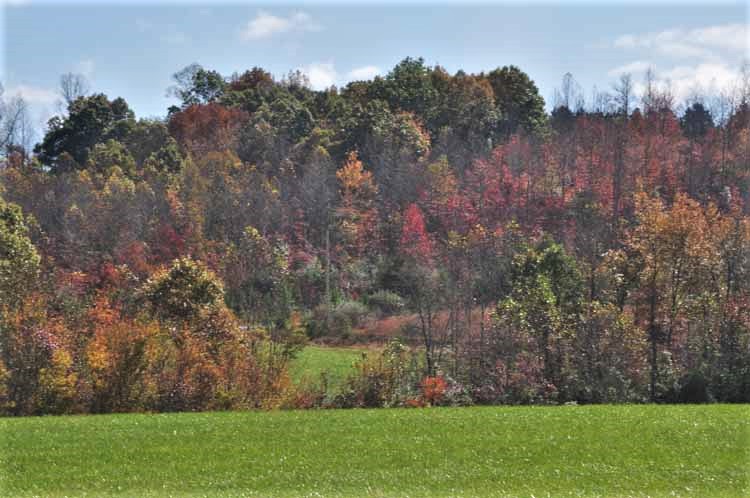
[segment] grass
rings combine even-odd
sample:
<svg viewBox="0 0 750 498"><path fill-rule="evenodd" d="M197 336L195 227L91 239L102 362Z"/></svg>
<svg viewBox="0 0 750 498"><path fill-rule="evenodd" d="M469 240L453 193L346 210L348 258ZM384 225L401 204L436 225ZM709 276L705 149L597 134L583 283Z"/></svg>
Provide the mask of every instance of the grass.
<svg viewBox="0 0 750 498"><path fill-rule="evenodd" d="M303 381L320 382L322 373L326 372L330 389L337 389L354 370L353 364L362 358L362 354L371 351L361 348L327 347L310 345L304 348L290 365L290 373L292 380L298 383Z"/></svg>
<svg viewBox="0 0 750 498"><path fill-rule="evenodd" d="M259 496L267 497L336 496L467 497L471 496L524 497L747 497L750 420L749 406L634 406L496 407L444 409L194 413L151 415L119 415L0 419L0 496L17 496Z"/></svg>

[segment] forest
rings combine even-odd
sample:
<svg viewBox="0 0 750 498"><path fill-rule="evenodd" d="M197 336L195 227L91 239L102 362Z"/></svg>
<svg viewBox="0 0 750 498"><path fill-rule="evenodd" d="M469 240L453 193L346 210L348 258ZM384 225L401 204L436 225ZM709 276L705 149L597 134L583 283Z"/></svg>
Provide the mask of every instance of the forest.
<svg viewBox="0 0 750 498"><path fill-rule="evenodd" d="M750 402L750 77L731 90L678 101L648 73L642 83L624 75L609 89L587 98L571 74L566 74L550 106L527 74L514 65L476 74L449 72L420 58L405 58L382 77L316 92L299 71L278 79L259 67L227 76L194 63L174 74L169 93L179 101L162 119L137 119L125 99L90 92L76 74L61 78L64 105L36 144L29 143L22 101L3 101L0 117L0 415L449 405ZM325 376L302 383L292 381L289 367L306 344L371 346L340 386L331 386Z"/></svg>

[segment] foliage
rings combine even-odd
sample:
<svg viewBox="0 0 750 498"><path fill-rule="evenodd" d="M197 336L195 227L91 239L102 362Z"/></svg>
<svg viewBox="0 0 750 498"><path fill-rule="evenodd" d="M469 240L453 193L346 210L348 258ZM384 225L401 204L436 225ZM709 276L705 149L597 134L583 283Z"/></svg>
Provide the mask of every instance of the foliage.
<svg viewBox="0 0 750 498"><path fill-rule="evenodd" d="M29 222L34 220L25 218L19 206L7 203L0 198L0 314L3 306L16 304L28 291L32 290L39 272L40 257L30 238Z"/></svg>
<svg viewBox="0 0 750 498"><path fill-rule="evenodd" d="M218 72L211 70L207 70L197 64L190 64L172 76L176 84L169 89L169 94L173 95L181 100L183 108L198 104L210 103L219 98L224 91L226 84L223 78Z"/></svg>
<svg viewBox="0 0 750 498"><path fill-rule="evenodd" d="M50 165L53 171L60 172L71 169L80 169L85 165L89 154L96 144L105 142L110 139L119 140L127 135L135 123L134 115L123 98L118 98L111 101L103 94L96 94L88 97L80 97L69 104L67 117L63 118L55 116L48 123L48 130L43 141L35 148L42 162Z"/></svg>
<svg viewBox="0 0 750 498"><path fill-rule="evenodd" d="M570 74L550 116L534 82L518 67L506 66L484 73L454 72L409 56L382 77L316 92L299 70L278 80L260 67L227 76L194 63L176 74L171 94L181 102L163 119L136 119L125 100L79 91L68 76L68 111L52 118L40 143L31 151L19 138L12 116L2 117L8 149L0 157L0 388L4 413L38 413L427 404L420 387L424 377L446 379L442 403L747 402L750 398L750 119L746 96L716 98L710 108L696 99L681 105L649 86L634 110L631 80L623 76L611 97L585 104ZM408 342L400 354L387 358L372 354L351 380L347 393L296 384L287 371L308 338L322 342L387 341L402 334ZM1 107L22 115L22 100ZM394 367L390 359L403 357L409 368Z"/></svg>
<svg viewBox="0 0 750 498"><path fill-rule="evenodd" d="M190 322L198 318L202 311L223 305L223 287L214 274L202 265L189 258L183 258L175 261L171 267L160 272L155 275L145 283L143 290L144 299L152 306L155 314L176 323Z"/></svg>
<svg viewBox="0 0 750 498"><path fill-rule="evenodd" d="M487 78L493 89L501 118L501 131L507 135L517 132L520 127L527 132L532 133L540 131L546 120L544 112L544 99L539 95L537 87L528 75L515 66L506 66L494 70L488 73Z"/></svg>
<svg viewBox="0 0 750 498"><path fill-rule="evenodd" d="M415 359L403 344L397 340L393 340L378 354L371 357L365 356L356 366L356 371L348 379L340 394L333 399L332 406L341 408L364 407L379 407L398 406L406 402L406 400L414 397L417 382L414 377L417 367Z"/></svg>
<svg viewBox="0 0 750 498"><path fill-rule="evenodd" d="M397 314L405 308L405 303L403 298L398 294L394 292L386 290L380 290L366 297L367 305L371 308L376 310L383 315L392 315Z"/></svg>

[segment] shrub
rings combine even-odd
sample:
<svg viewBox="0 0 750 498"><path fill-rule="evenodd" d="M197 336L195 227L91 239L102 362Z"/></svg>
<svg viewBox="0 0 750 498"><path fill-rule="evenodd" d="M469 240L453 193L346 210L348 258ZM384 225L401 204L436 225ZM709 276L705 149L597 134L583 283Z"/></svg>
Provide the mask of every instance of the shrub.
<svg viewBox="0 0 750 498"><path fill-rule="evenodd" d="M342 392L331 401L329 406L340 408L397 406L405 404L409 399L414 399L418 393L412 386L418 385L418 381L414 379L417 366L407 348L397 340L393 340L378 356L363 359L357 366L357 370L348 380Z"/></svg>
<svg viewBox="0 0 750 498"><path fill-rule="evenodd" d="M158 333L158 327L151 323L139 323L134 321L121 319L119 311L110 307L110 303L105 299L100 299L88 314L93 331L85 353L92 390L91 411L99 413L130 410L140 407L144 373L148 365L147 349Z"/></svg>
<svg viewBox="0 0 750 498"><path fill-rule="evenodd" d="M679 401L683 403L706 403L710 401L710 397L708 389L708 383L702 372L694 371L686 375L680 382Z"/></svg>
<svg viewBox="0 0 750 498"><path fill-rule="evenodd" d="M428 376L423 379L421 384L423 397L426 402L431 405L439 405L443 400L447 387L447 381L441 376Z"/></svg>
<svg viewBox="0 0 750 498"><path fill-rule="evenodd" d="M151 276L142 289L142 293L145 300L152 308L155 314L163 319L180 323L193 321L203 309L223 307L224 290L220 280L203 264L188 258L183 258L174 261L171 267L162 270Z"/></svg>
<svg viewBox="0 0 750 498"><path fill-rule="evenodd" d="M447 406L470 406L474 404L471 396L465 386L449 378L447 379L447 388L444 393L442 403Z"/></svg>
<svg viewBox="0 0 750 498"><path fill-rule="evenodd" d="M312 314L308 319L306 325L306 331L309 338L317 338L326 336L331 337L336 337L342 339L348 339L354 327L362 326L368 314L368 308L363 304L356 301L345 301L332 308L322 305L316 307Z"/></svg>
<svg viewBox="0 0 750 498"><path fill-rule="evenodd" d="M367 299L367 303L370 308L385 316L397 314L405 308L405 302L401 296L393 292L386 290L380 290L370 295Z"/></svg>
<svg viewBox="0 0 750 498"><path fill-rule="evenodd" d="M71 353L71 333L60 318L48 315L48 302L39 296L32 295L21 303L17 310L1 317L0 328L0 352L2 356L0 375L0 408L2 412L14 415L24 415L59 414L71 411L75 400L78 377L74 369L74 359Z"/></svg>
<svg viewBox="0 0 750 498"><path fill-rule="evenodd" d="M333 310L333 316L338 321L349 323L350 327L356 328L363 324L368 314L369 310L365 305L357 301L345 301L338 304Z"/></svg>

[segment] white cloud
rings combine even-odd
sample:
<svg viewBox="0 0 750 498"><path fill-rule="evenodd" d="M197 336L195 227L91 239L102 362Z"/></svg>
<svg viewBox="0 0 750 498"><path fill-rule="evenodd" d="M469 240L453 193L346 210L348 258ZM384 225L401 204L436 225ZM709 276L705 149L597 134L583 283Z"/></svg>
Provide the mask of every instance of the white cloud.
<svg viewBox="0 0 750 498"><path fill-rule="evenodd" d="M381 73L380 67L372 65L368 65L355 68L346 73L338 73L333 62L326 62L324 63L313 63L298 69L307 77L311 87L316 90L322 90L327 89L334 85L340 86L352 81L358 81L370 79Z"/></svg>
<svg viewBox="0 0 750 498"><path fill-rule="evenodd" d="M670 94L674 97L676 103L684 102L695 95L717 94L724 90L730 91L735 90L740 81L740 71L722 63L706 62L695 65L685 65L677 66L665 71L656 72L653 83L656 88L661 90L668 89ZM644 95L645 85L641 82L635 82L634 90L637 95Z"/></svg>
<svg viewBox="0 0 750 498"><path fill-rule="evenodd" d="M614 40L613 47L627 49L643 49L652 50L662 55L678 58L688 58L717 59L720 54L737 53L748 54L750 31L747 24L731 23L691 29L676 28L662 31L640 34L629 34L623 35Z"/></svg>
<svg viewBox="0 0 750 498"><path fill-rule="evenodd" d="M5 94L8 97L15 97L20 96L26 101L31 104L39 104L43 105L55 103L59 97L57 93L53 90L45 88L22 84L18 85L12 86L6 89Z"/></svg>
<svg viewBox="0 0 750 498"><path fill-rule="evenodd" d="M279 34L297 31L297 32L316 31L321 28L315 23L314 23L310 15L304 12L296 12L287 17L277 16L264 11L259 11L256 16L247 23L240 33L240 38L245 41L267 38Z"/></svg>
<svg viewBox="0 0 750 498"><path fill-rule="evenodd" d="M738 83L740 76L739 71L721 63L705 63L695 66L678 66L657 76L659 79L671 82L672 90L678 101L684 100L695 92L716 93L720 90L733 88Z"/></svg>
<svg viewBox="0 0 750 498"><path fill-rule="evenodd" d="M354 81L365 80L369 80L382 73L379 67L373 65L369 65L352 69L347 75L348 79Z"/></svg>
<svg viewBox="0 0 750 498"><path fill-rule="evenodd" d="M614 77L626 74L636 74L646 72L650 67L654 67L651 63L644 61L639 60L614 68L608 72L608 76Z"/></svg>
<svg viewBox="0 0 750 498"><path fill-rule="evenodd" d="M299 69L306 75L309 80L311 87L316 90L323 90L329 88L337 83L338 75L333 63L314 63Z"/></svg>
<svg viewBox="0 0 750 498"><path fill-rule="evenodd" d="M694 39L696 43L714 47L737 51L747 51L750 46L750 30L748 24L727 24L691 30L690 37Z"/></svg>

